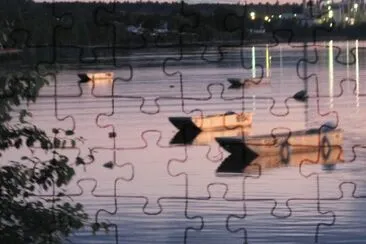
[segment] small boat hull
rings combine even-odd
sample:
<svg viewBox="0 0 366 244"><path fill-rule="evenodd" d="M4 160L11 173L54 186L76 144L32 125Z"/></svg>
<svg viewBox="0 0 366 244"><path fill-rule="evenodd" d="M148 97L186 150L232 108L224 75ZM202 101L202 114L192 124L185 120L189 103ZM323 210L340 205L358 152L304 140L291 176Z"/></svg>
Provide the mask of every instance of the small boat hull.
<svg viewBox="0 0 366 244"><path fill-rule="evenodd" d="M304 152L317 151L319 147L323 147L324 154L329 154L329 149L333 146L343 146L343 132L341 129L337 129L326 132L322 132L312 129L314 130L300 131L296 131L291 133L274 134L273 136L269 135L246 137L244 142L243 138L237 137L226 137L216 138L216 141L225 149L230 152L231 145L235 145L239 144L244 145L252 150L260 156L273 156L288 153L300 153Z"/></svg>
<svg viewBox="0 0 366 244"><path fill-rule="evenodd" d="M208 145L214 141L216 137L227 137L236 136L241 137L249 135L251 128L250 126L246 127L239 127L232 129L228 130L210 131L202 131L197 129L184 131L185 130L179 130L175 135L170 142L170 144L177 144L200 145Z"/></svg>
<svg viewBox="0 0 366 244"><path fill-rule="evenodd" d="M307 152L301 153L292 153L288 155L288 157L284 158L280 155L258 157L251 162L246 162L235 160L231 155L225 159L217 169L215 173L219 176L232 176L237 175L242 176L243 174L260 175L263 171L275 168L285 167L290 166L294 166L298 167L302 164L321 164L328 168L338 163L344 163L344 157L343 148L340 146L333 146L331 149L330 154L325 158L319 146L318 151Z"/></svg>
<svg viewBox="0 0 366 244"><path fill-rule="evenodd" d="M101 73L79 73L78 75L80 84L81 83L85 83L90 81L101 80L113 80L113 73L111 72L103 72Z"/></svg>
<svg viewBox="0 0 366 244"><path fill-rule="evenodd" d="M204 131L198 134L198 135L193 142L194 145L207 145L213 142L213 140L214 142L216 137L226 137L235 136L239 137L248 136L251 130L251 126L246 126L248 127L239 127L232 129L227 130L211 131Z"/></svg>
<svg viewBox="0 0 366 244"><path fill-rule="evenodd" d="M246 113L232 113L212 115L206 116L184 117L169 117L170 122L179 130L190 130L209 131L228 130L233 129L238 127L242 127L251 126L252 122L252 113Z"/></svg>
<svg viewBox="0 0 366 244"><path fill-rule="evenodd" d="M268 77L265 77L261 78L229 78L227 79L230 84L231 84L229 88L238 88L243 87L243 86L247 88L252 87L264 85L269 85L270 83L270 78Z"/></svg>

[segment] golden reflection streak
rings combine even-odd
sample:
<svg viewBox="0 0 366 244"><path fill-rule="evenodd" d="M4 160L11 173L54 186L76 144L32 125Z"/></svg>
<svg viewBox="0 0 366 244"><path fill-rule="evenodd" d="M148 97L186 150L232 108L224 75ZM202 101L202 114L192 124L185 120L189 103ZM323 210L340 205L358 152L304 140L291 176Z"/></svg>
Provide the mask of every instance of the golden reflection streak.
<svg viewBox="0 0 366 244"><path fill-rule="evenodd" d="M356 51L355 49L356 63L356 106L359 107L359 55L358 51L359 43L357 39L355 42L355 47Z"/></svg>
<svg viewBox="0 0 366 244"><path fill-rule="evenodd" d="M92 87L95 86L105 86L112 85L113 81L113 79L92 79L90 83L89 81L87 84Z"/></svg>
<svg viewBox="0 0 366 244"><path fill-rule="evenodd" d="M256 47L252 46L252 78L255 78L256 76L256 71L255 64L256 66L255 57L255 48Z"/></svg>
<svg viewBox="0 0 366 244"><path fill-rule="evenodd" d="M268 44L266 44L266 76L268 79L269 75L270 65L270 60L269 51Z"/></svg>
<svg viewBox="0 0 366 244"><path fill-rule="evenodd" d="M282 50L282 46L280 46L280 81L281 87L282 89L283 79L283 57Z"/></svg>
<svg viewBox="0 0 366 244"><path fill-rule="evenodd" d="M347 75L347 80L349 77L349 42L347 39L346 46L346 53L347 53L346 58L346 62L347 64L346 63L347 71L346 69ZM349 85L349 82L348 83Z"/></svg>
<svg viewBox="0 0 366 244"><path fill-rule="evenodd" d="M330 104L330 108L333 108L333 99L334 81L334 71L333 54L333 40L329 41L328 54L328 64L329 70L328 68L329 74L329 90Z"/></svg>

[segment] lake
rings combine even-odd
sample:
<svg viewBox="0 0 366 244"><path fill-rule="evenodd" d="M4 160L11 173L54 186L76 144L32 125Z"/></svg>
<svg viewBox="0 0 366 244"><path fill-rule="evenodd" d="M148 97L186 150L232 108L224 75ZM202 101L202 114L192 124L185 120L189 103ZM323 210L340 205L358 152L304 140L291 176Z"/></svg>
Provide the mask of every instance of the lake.
<svg viewBox="0 0 366 244"><path fill-rule="evenodd" d="M308 43L306 72L303 63L297 64L304 56L303 44L233 48L186 48L181 52L167 48L145 51L137 50L128 56L117 58L119 66L104 70L114 72L114 81L100 81L78 84L77 69L62 70L54 77L50 77L50 86L43 89L37 102L28 106L33 115L32 122L51 133L51 128L74 129L76 135L86 139L83 143L77 141L77 148L60 150L72 159L78 156L88 159L89 154L95 158L84 167L76 167L77 174L66 190L75 202L81 202L93 220L111 223L110 232L93 235L90 228L86 228L69 238L74 243L321 243L365 243L366 211L364 207L366 200L366 151L362 147L366 138L365 115L365 98L366 85L362 81L366 71L365 43L356 41L342 42L319 42L316 47ZM216 170L230 154L218 145L214 137L188 145L171 145L170 141L178 131L169 121L167 117L180 116L209 115L228 111L253 113L253 124L247 133L251 136L314 128L328 121L336 122L343 131L343 162L333 161L327 164L316 163L317 153L307 153L291 158L288 164L277 164L238 175L217 175ZM270 78L270 85L261 85L243 89L229 89L228 77L244 78L263 76ZM309 98L306 103L287 99L305 88L304 73L308 75L307 84ZM13 150L4 155L10 159L19 157ZM102 166L109 161L115 166L111 169ZM35 150L34 154L42 157L43 152ZM110 137L112 131L117 137Z"/></svg>

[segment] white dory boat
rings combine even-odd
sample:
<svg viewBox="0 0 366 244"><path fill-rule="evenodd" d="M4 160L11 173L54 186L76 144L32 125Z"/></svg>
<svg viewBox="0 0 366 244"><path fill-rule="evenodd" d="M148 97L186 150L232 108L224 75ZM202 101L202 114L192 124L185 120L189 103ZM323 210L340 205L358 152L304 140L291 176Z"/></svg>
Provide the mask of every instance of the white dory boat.
<svg viewBox="0 0 366 244"><path fill-rule="evenodd" d="M202 145L208 145L214 141L216 137L231 137L236 136L241 137L246 136L250 134L251 129L250 125L246 127L237 127L233 129L222 130L212 131L199 131L199 130L188 132L190 131L180 130L178 131L171 140L169 144L179 144Z"/></svg>
<svg viewBox="0 0 366 244"><path fill-rule="evenodd" d="M244 138L240 137L224 137L216 138L216 140L223 148L229 152L238 152L238 149L243 150L251 155L264 156L281 155L293 153L298 153L316 151L321 147L324 154L329 154L331 147L343 145L343 130L339 129L327 129L324 126L322 130L317 128L306 130L296 131L285 133L270 135L253 136Z"/></svg>
<svg viewBox="0 0 366 244"><path fill-rule="evenodd" d="M96 80L113 80L113 72L102 72L98 73L79 73L78 76L80 78L79 82L84 83L85 83L91 80L93 81Z"/></svg>
<svg viewBox="0 0 366 244"><path fill-rule="evenodd" d="M330 151L328 155L323 155L321 147L320 151L316 151L299 153L292 153L286 156L288 157L283 159L283 155L263 156L258 157L253 160L249 162L245 162L245 160L238 160L233 157L227 157L216 170L216 174L219 176L238 175L236 174L242 175L243 173L255 175L258 175L265 170L282 167L289 166L299 167L300 164L320 164L326 166L334 165L338 163L344 163L344 157L343 148L339 146L333 146Z"/></svg>
<svg viewBox="0 0 366 244"><path fill-rule="evenodd" d="M237 127L242 127L251 126L252 122L252 112L245 112L239 113L229 112L224 114L219 114L204 116L182 117L169 117L170 122L179 130L184 130L213 131L233 129Z"/></svg>

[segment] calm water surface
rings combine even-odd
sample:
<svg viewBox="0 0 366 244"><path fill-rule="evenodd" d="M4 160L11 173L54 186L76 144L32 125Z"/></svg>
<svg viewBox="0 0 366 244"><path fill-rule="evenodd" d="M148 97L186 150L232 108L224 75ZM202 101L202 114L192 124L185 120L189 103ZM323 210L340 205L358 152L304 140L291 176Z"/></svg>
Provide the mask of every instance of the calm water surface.
<svg viewBox="0 0 366 244"><path fill-rule="evenodd" d="M297 75L297 63L304 54L301 45L268 47L268 68L266 68L266 46L243 49L243 58L239 57L241 49L225 49L221 58L216 48L191 50L180 57L179 53L160 50L153 53L138 53L126 59L120 58L120 64L130 64L132 69L125 67L114 69L115 82L100 82L77 85L77 70L64 70L51 80L51 86L44 89L37 103L30 106L34 123L50 131L52 127L75 129L76 135L86 138L84 143L78 143L78 149L64 149L65 153L71 157L93 155L96 160L84 168L76 167L77 175L66 191L74 201L83 203L91 218L111 223L111 232L93 235L88 227L69 238L73 243L246 243L353 243L366 243L366 199L365 163L366 151L360 147L352 150L353 145L363 145L366 138L365 115L365 97L366 87L363 81L366 73L365 43L351 41L341 43L321 43L318 47L308 46L308 60L316 61L307 65L308 83L310 98L307 104L286 99L304 88L304 81ZM327 121L338 122L338 127L344 129L344 162L335 164L331 171L318 164L309 162L299 167L299 162L291 162L292 166L268 167L259 172L250 172L240 176L216 176L215 171L228 155L214 140L206 145L169 145L170 141L177 131L168 120L168 116L180 116L207 115L228 110L253 112L253 124L249 135L268 134L272 131L301 130L319 126ZM227 78L259 76L269 74L271 84L243 90L228 89ZM104 168L103 164L111 160L116 166L112 169ZM117 138L108 137L109 132L116 132ZM9 151L8 157L13 159L18 156ZM302 75L304 71L301 64L298 70ZM339 81L349 78L341 86ZM43 152L34 152L41 157Z"/></svg>

